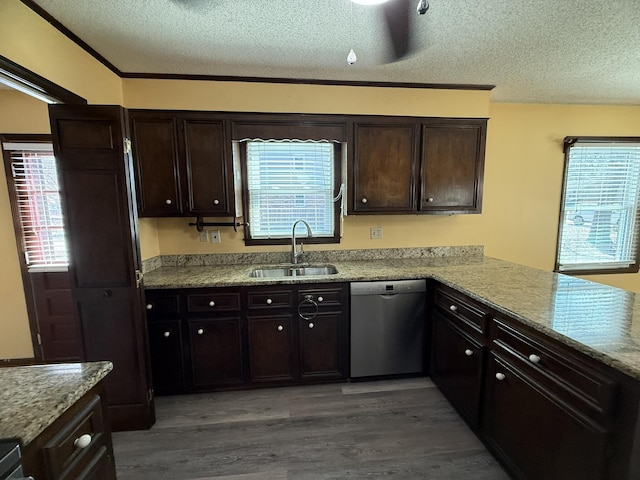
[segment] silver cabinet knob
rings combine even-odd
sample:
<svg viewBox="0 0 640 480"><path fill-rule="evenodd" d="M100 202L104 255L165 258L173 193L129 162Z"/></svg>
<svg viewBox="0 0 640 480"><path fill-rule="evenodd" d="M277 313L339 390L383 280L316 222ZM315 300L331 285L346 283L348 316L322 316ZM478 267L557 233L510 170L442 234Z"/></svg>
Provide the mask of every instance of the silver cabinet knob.
<svg viewBox="0 0 640 480"><path fill-rule="evenodd" d="M456 305L451 305L449 308L451 311L456 312L458 308Z"/></svg>
<svg viewBox="0 0 640 480"><path fill-rule="evenodd" d="M148 304L146 304L146 308L147 310L151 310L153 307L154 306L150 303Z"/></svg>
<svg viewBox="0 0 640 480"><path fill-rule="evenodd" d="M323 297L321 296L320 295L317 299L317 302L321 302L323 301Z"/></svg>
<svg viewBox="0 0 640 480"><path fill-rule="evenodd" d="M214 302L213 300L209 302L209 306L212 307L216 306L215 305L215 300Z"/></svg>
<svg viewBox="0 0 640 480"><path fill-rule="evenodd" d="M203 335L204 333L204 329L201 328L197 330L197 334L199 335Z"/></svg>
<svg viewBox="0 0 640 480"><path fill-rule="evenodd" d="M471 356L473 355L473 351L470 349L466 349L464 353L465 353L466 356Z"/></svg>
<svg viewBox="0 0 640 480"><path fill-rule="evenodd" d="M429 197L428 199L427 197L427 202L431 203L432 201L433 203L434 199L433 197Z"/></svg>
<svg viewBox="0 0 640 480"><path fill-rule="evenodd" d="M362 203L365 204L366 204L368 200L366 200L368 199L363 197L361 200Z"/></svg>
<svg viewBox="0 0 640 480"><path fill-rule="evenodd" d="M170 331L165 331L163 334L164 337L169 337L171 335Z"/></svg>
<svg viewBox="0 0 640 480"><path fill-rule="evenodd" d="M172 204L172 200L170 199L166 199L165 202L167 205L171 205Z"/></svg>
<svg viewBox="0 0 640 480"><path fill-rule="evenodd" d="M83 449L87 447L91 444L92 438L93 437L89 434L84 434L79 437L75 439L73 444L76 448Z"/></svg>
<svg viewBox="0 0 640 480"><path fill-rule="evenodd" d="M282 325L278 325L277 330L279 331L283 331L284 327Z"/></svg>
<svg viewBox="0 0 640 480"><path fill-rule="evenodd" d="M533 363L539 363L541 359L541 357L537 355L533 354L532 354L527 358Z"/></svg>
<svg viewBox="0 0 640 480"><path fill-rule="evenodd" d="M313 327L314 329L314 323L311 322L308 324L308 328L312 329Z"/></svg>
<svg viewBox="0 0 640 480"><path fill-rule="evenodd" d="M495 374L497 380L501 381L505 379L506 378L505 374L499 372Z"/></svg>
<svg viewBox="0 0 640 480"><path fill-rule="evenodd" d="M269 298L266 300L266 304L270 305L272 304L272 300L273 299Z"/></svg>
<svg viewBox="0 0 640 480"><path fill-rule="evenodd" d="M214 199L213 202L214 205L218 205L220 203L218 199Z"/></svg>

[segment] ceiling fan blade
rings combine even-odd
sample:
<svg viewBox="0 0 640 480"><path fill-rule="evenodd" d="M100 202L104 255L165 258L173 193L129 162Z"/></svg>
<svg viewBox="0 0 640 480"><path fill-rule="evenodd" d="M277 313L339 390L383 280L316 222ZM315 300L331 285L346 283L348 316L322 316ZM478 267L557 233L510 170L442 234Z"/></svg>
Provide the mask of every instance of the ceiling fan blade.
<svg viewBox="0 0 640 480"><path fill-rule="evenodd" d="M410 16L414 9L412 7L412 0L393 0L381 5L383 10L383 14L392 48L392 56L393 60L399 60L408 54L411 48L410 41Z"/></svg>

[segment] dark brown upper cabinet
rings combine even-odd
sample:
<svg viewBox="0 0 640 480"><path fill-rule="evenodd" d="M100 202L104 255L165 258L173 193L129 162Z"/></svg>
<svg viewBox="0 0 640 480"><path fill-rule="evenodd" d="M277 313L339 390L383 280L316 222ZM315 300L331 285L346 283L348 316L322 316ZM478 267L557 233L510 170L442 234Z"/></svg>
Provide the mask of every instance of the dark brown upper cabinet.
<svg viewBox="0 0 640 480"><path fill-rule="evenodd" d="M354 122L354 151L350 179L350 212L355 213L375 214L386 213L411 213L416 211L416 183L417 157L419 149L419 129L417 123L403 119L396 120L388 117L373 121Z"/></svg>
<svg viewBox="0 0 640 480"><path fill-rule="evenodd" d="M233 174L227 130L226 121L215 117L208 113L151 111L129 111L136 175L136 183L139 214L146 217L179 216L233 216Z"/></svg>
<svg viewBox="0 0 640 480"><path fill-rule="evenodd" d="M374 120L355 121L353 129L353 155L351 159L350 194L349 212L355 214L400 214L423 213L431 214L480 213L481 209L486 129L487 119L447 119L435 118L379 117Z"/></svg>
<svg viewBox="0 0 640 480"><path fill-rule="evenodd" d="M426 213L481 213L486 127L486 119L434 119L422 124L422 147L420 169L420 198L419 211Z"/></svg>

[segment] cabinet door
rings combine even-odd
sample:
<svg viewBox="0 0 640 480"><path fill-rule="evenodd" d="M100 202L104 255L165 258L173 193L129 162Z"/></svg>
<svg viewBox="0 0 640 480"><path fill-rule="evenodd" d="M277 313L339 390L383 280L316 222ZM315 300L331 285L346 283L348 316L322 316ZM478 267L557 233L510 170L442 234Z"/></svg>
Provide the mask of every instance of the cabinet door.
<svg viewBox="0 0 640 480"><path fill-rule="evenodd" d="M195 387L202 387L225 384L243 383L243 361L240 317L229 317L226 318L188 320L191 352L193 383Z"/></svg>
<svg viewBox="0 0 640 480"><path fill-rule="evenodd" d="M349 206L352 213L408 213L416 211L416 178L418 142L417 125L408 123L388 124L370 124L358 123L354 125L355 147L353 160L351 198Z"/></svg>
<svg viewBox="0 0 640 480"><path fill-rule="evenodd" d="M132 132L132 144L135 163L137 194L139 214L144 217L163 216L178 216L182 211L180 181L175 119L168 117L161 117L138 116L130 113L130 121Z"/></svg>
<svg viewBox="0 0 640 480"><path fill-rule="evenodd" d="M483 431L485 437L519 479L536 480L564 480L572 478L584 480L601 480L606 478L606 454L608 446L608 436L605 429L564 405L562 400L551 395L516 365L492 353L489 363L483 414Z"/></svg>
<svg viewBox="0 0 640 480"><path fill-rule="evenodd" d="M342 312L334 313L320 313L309 319L298 318L299 338L299 345L300 375L302 379L311 378L344 378L346 375L344 367L345 363L341 339L341 327L343 323Z"/></svg>
<svg viewBox="0 0 640 480"><path fill-rule="evenodd" d="M256 382L293 380L295 376L292 343L293 339L292 324L292 317L288 314L279 314L264 316L248 316L249 363L251 380Z"/></svg>
<svg viewBox="0 0 640 480"><path fill-rule="evenodd" d="M448 122L423 124L422 133L421 185L420 194L420 211L431 213L481 213L486 125L486 120L473 121L469 120L459 121L453 120Z"/></svg>
<svg viewBox="0 0 640 480"><path fill-rule="evenodd" d="M164 321L155 321L148 324L149 343L153 383L155 394L179 393L185 389L185 383L182 338L179 319Z"/></svg>
<svg viewBox="0 0 640 480"><path fill-rule="evenodd" d="M187 191L188 195L187 213L195 215L222 216L235 216L233 205L233 173L227 146L225 140L225 126L223 121L195 120L182 120L187 178L188 187Z"/></svg>
<svg viewBox="0 0 640 480"><path fill-rule="evenodd" d="M155 419L151 391L151 378L148 363L148 347L143 305L143 295L136 279L136 271L140 265L138 245L137 218L133 196L131 157L124 147L126 129L123 108L114 106L95 106L49 105L53 142L63 191L62 204L71 260L69 270L74 304L81 326L85 361L108 360L113 362L113 372L105 379L110 418L113 430L150 428Z"/></svg>
<svg viewBox="0 0 640 480"><path fill-rule="evenodd" d="M446 395L452 404L469 424L475 428L478 424L483 368L483 360L486 348L477 341L466 334L443 315L436 310L432 311L433 330L432 340L431 375L434 381Z"/></svg>

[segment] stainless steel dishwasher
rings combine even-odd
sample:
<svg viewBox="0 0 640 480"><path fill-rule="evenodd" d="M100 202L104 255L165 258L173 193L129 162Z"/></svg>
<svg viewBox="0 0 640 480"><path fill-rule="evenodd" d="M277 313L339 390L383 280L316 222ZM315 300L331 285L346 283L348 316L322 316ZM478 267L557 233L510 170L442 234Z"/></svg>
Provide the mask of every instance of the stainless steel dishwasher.
<svg viewBox="0 0 640 480"><path fill-rule="evenodd" d="M402 280L396 281L357 282L350 284L351 304L351 378L402 374L419 373L423 371L423 350L426 295L426 280Z"/></svg>

